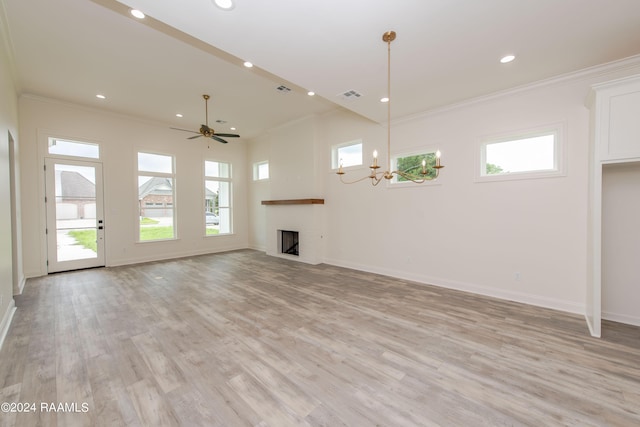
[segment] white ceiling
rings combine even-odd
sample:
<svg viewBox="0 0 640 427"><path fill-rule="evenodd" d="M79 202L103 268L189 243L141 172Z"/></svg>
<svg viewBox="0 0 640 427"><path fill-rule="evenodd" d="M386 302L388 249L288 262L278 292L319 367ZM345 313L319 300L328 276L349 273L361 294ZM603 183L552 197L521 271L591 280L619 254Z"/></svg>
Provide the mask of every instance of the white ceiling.
<svg viewBox="0 0 640 427"><path fill-rule="evenodd" d="M378 101L386 92L387 45L381 40L383 32L394 29L399 34L391 46L393 117L406 116L562 74L640 54L640 0L632 0L286 0L237 0L233 11L221 11L208 0L2 0L21 92L107 109L160 122L166 125L194 129L204 120L202 93L210 93L210 124L219 119L228 123L214 127L220 132L229 132L229 126L236 126L243 137L252 137L263 131L305 115L325 112L340 105L374 121L386 121L386 106ZM360 99L345 101L337 95L352 89L364 95ZM131 6L148 14L141 22L127 14ZM513 52L517 59L509 64L499 64L500 57ZM274 89L282 83L293 91L285 95ZM257 66L249 70L241 64L248 59ZM95 96L100 91L108 97L101 102ZM306 90L316 91L317 97L306 96ZM174 116L178 111L186 116L180 120Z"/></svg>

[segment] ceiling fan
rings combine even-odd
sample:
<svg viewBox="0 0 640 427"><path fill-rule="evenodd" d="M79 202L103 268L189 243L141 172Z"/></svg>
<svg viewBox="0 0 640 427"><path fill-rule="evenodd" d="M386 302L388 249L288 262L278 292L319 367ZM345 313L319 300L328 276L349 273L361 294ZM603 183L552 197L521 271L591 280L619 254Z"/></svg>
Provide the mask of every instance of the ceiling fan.
<svg viewBox="0 0 640 427"><path fill-rule="evenodd" d="M202 136L209 137L215 140L225 144L228 142L220 137L239 137L239 134L222 133L218 133L212 128L208 127L208 101L210 98L210 96L204 93L203 97L205 101L205 124L202 124L198 132L189 130L171 127L171 129L183 131L198 134L186 139L193 139L198 138Z"/></svg>

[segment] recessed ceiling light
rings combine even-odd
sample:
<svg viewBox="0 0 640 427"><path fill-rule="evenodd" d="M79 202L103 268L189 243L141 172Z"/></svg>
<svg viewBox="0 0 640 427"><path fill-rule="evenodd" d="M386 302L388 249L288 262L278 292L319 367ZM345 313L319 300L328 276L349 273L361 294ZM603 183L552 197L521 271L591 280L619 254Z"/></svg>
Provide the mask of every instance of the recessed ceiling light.
<svg viewBox="0 0 640 427"><path fill-rule="evenodd" d="M314 96L315 94L316 93L312 91L308 91L307 95L308 94L310 96Z"/></svg>
<svg viewBox="0 0 640 427"><path fill-rule="evenodd" d="M234 9L235 5L233 0L213 0L214 5L215 5L221 9L225 10L229 10Z"/></svg>
<svg viewBox="0 0 640 427"><path fill-rule="evenodd" d="M97 94L96 97L100 99L106 99L106 96L102 94Z"/></svg>
<svg viewBox="0 0 640 427"><path fill-rule="evenodd" d="M380 101L381 103L385 103L389 102L389 98L388 97L384 97L380 99Z"/></svg>
<svg viewBox="0 0 640 427"><path fill-rule="evenodd" d="M507 63L512 62L515 58L515 56L513 55L509 55L502 57L500 60L501 63Z"/></svg>
<svg viewBox="0 0 640 427"><path fill-rule="evenodd" d="M238 129L235 127L232 127L229 129L234 131Z"/></svg>
<svg viewBox="0 0 640 427"><path fill-rule="evenodd" d="M180 113L178 113L177 112L176 117L181 118L184 116Z"/></svg>
<svg viewBox="0 0 640 427"><path fill-rule="evenodd" d="M251 62L247 61L245 61L243 65L248 68L252 68L253 66L253 64Z"/></svg>
<svg viewBox="0 0 640 427"><path fill-rule="evenodd" d="M132 9L130 12L132 16L133 16L138 19L143 19L145 18L145 14L141 11L136 9Z"/></svg>

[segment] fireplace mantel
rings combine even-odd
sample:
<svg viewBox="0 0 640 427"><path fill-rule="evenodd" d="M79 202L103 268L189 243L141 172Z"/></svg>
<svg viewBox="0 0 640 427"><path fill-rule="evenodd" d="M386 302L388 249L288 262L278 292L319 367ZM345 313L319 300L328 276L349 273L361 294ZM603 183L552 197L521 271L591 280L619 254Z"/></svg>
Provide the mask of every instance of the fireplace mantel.
<svg viewBox="0 0 640 427"><path fill-rule="evenodd" d="M320 204L324 204L324 199L316 199L308 198L306 199L292 199L270 200L265 200L261 201L261 205L297 205Z"/></svg>

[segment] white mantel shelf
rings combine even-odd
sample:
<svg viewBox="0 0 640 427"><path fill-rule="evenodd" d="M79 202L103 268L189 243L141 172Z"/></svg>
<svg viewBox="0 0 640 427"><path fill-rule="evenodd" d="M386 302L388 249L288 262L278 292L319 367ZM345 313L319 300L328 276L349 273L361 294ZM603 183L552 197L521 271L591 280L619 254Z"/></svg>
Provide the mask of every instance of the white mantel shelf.
<svg viewBox="0 0 640 427"><path fill-rule="evenodd" d="M324 199L316 199L308 198L306 199L294 199L272 200L265 200L261 201L261 205L299 205L320 204L324 205Z"/></svg>

